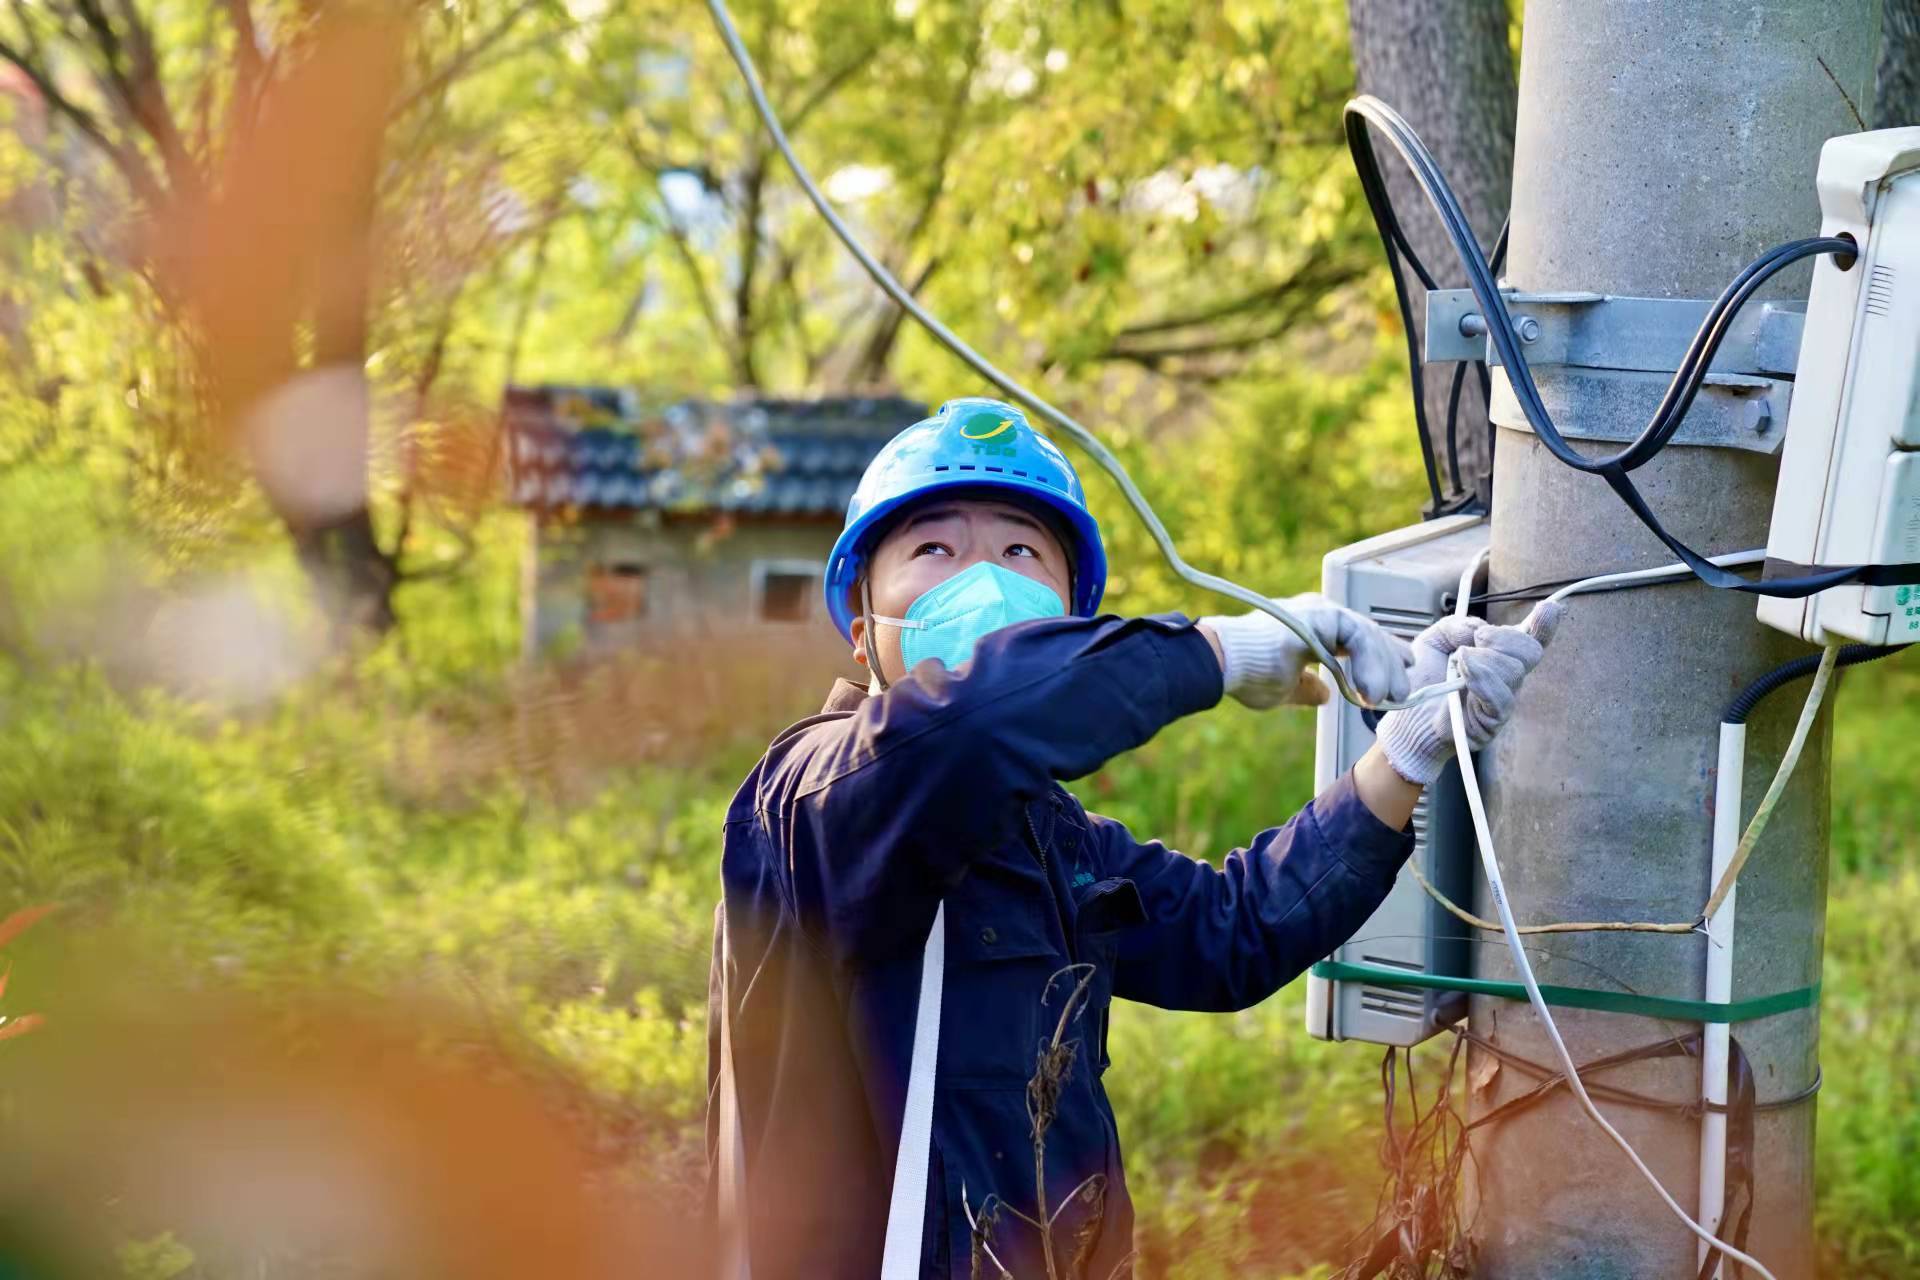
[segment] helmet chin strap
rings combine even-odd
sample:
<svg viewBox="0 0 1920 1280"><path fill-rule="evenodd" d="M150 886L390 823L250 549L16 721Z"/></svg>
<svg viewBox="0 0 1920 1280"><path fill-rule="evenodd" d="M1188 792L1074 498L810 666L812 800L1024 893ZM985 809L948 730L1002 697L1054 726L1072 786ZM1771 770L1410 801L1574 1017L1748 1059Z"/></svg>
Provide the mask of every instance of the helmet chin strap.
<svg viewBox="0 0 1920 1280"><path fill-rule="evenodd" d="M876 620L873 613L869 580L863 574L860 585L862 610L865 624L863 628L863 643L871 680L876 683L884 693L890 686L883 673L874 639Z"/></svg>

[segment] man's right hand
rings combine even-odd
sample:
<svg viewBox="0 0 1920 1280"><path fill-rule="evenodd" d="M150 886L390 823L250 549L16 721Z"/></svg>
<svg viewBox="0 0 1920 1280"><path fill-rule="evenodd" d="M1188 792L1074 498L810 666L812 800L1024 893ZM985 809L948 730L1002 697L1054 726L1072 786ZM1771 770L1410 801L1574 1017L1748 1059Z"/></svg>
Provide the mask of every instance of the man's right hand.
<svg viewBox="0 0 1920 1280"><path fill-rule="evenodd" d="M1256 610L1239 616L1202 618L1199 623L1216 638L1221 654L1225 692L1251 708L1265 709L1284 704L1312 705L1327 700L1329 689L1306 670L1315 659L1307 644L1273 616ZM1399 700L1408 692L1407 647L1364 616L1313 592L1275 601L1306 624L1329 652L1349 657L1353 683L1369 701Z"/></svg>

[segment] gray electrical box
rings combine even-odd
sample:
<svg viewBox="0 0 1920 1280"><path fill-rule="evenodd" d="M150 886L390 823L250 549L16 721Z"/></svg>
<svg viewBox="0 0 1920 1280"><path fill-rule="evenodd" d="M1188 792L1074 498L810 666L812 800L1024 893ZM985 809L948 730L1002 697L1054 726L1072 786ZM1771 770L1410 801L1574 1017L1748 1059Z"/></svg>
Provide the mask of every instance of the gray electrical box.
<svg viewBox="0 0 1920 1280"><path fill-rule="evenodd" d="M1489 543L1489 526L1481 516L1452 516L1391 532L1330 552L1323 560L1323 592L1330 598L1371 618L1391 633L1410 639L1450 609L1464 570ZM1306 1019L1308 1033L1318 1038L1406 1046L1419 1043L1466 1015L1464 993L1362 981L1335 980L1309 974ZM1356 934L1328 959L1392 973L1469 975L1469 929L1427 895L1404 866L1385 900ZM1433 885L1457 904L1470 904L1473 872L1472 830L1457 765L1451 765L1423 794L1412 819L1416 845L1410 858ZM1355 764L1375 740L1365 713L1337 696L1319 708L1316 743L1316 792L1330 785Z"/></svg>

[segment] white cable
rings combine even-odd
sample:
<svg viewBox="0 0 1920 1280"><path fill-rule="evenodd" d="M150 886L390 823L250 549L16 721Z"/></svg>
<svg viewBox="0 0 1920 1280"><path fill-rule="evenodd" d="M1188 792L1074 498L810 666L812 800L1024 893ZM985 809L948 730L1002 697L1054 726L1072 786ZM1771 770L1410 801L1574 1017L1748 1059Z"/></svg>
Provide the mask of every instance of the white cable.
<svg viewBox="0 0 1920 1280"><path fill-rule="evenodd" d="M1679 580L1694 577L1693 571L1684 564L1675 563L1654 568L1606 574L1581 580L1560 588L1548 596L1541 604L1560 601L1572 596L1623 583L1669 579ZM1767 554L1763 548L1709 557L1710 563L1720 567L1739 567L1764 562Z"/></svg>
<svg viewBox="0 0 1920 1280"><path fill-rule="evenodd" d="M820 216L880 289L968 367L1004 393L1058 428L1089 454L1116 483L1174 573L1187 582L1268 614L1297 635L1331 678L1342 698L1360 707L1382 711L1406 708L1434 700L1463 685L1450 681L1418 690L1403 701L1369 702L1351 683L1348 675L1308 624L1269 598L1222 577L1194 569L1180 555L1170 535L1119 460L1088 429L995 366L921 306L882 263L870 253L834 209L794 151L762 85L753 61L736 29L724 0L707 0L722 39L741 74L757 112L777 148Z"/></svg>
<svg viewBox="0 0 1920 1280"><path fill-rule="evenodd" d="M1448 695L1448 710L1465 793L1489 890L1528 997L1552 1043L1569 1087L1593 1121L1617 1145L1669 1209L1699 1240L1722 1251L1725 1258L1754 1270L1766 1280L1778 1280L1763 1264L1748 1254L1723 1241L1688 1215L1628 1142L1597 1108L1580 1078L1577 1067L1546 1004L1521 941L1502 878L1471 752L1461 695L1456 691ZM1474 581L1487 554L1484 549L1462 575L1455 615L1466 616ZM1580 587L1600 583L1599 578L1562 589L1558 596L1577 594ZM1458 668L1458 649L1450 663ZM1658 571L1635 571L1647 575Z"/></svg>

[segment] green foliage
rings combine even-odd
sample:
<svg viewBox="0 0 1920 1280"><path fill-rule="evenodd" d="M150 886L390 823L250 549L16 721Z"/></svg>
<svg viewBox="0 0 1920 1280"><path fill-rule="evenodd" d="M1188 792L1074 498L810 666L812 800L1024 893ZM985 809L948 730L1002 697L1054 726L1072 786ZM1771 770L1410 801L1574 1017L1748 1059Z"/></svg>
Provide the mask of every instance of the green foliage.
<svg viewBox="0 0 1920 1280"><path fill-rule="evenodd" d="M1920 966L1920 873L1911 864L1843 884L1830 900L1821 1036L1824 1079L1819 1111L1818 1217L1823 1243L1843 1274L1910 1275L1920 1268L1920 1187L1912 1173L1920 1148Z"/></svg>
<svg viewBox="0 0 1920 1280"><path fill-rule="evenodd" d="M1920 818L1914 785L1914 735L1920 728L1920 669L1903 657L1851 672L1839 700L1834 747L1833 881L1830 893L1821 1028L1824 1080L1819 1109L1818 1214L1821 1238L1837 1274L1910 1275L1920 1268L1920 1186L1911 1173L1920 1152L1920 964L1920 871L1914 863L1912 832Z"/></svg>
<svg viewBox="0 0 1920 1280"><path fill-rule="evenodd" d="M190 1271L196 1262L193 1252L167 1231L147 1240L127 1242L118 1249L123 1280L171 1280Z"/></svg>
<svg viewBox="0 0 1920 1280"><path fill-rule="evenodd" d="M1832 742L1833 804L1834 814L1832 851L1834 871L1839 875L1877 877L1910 862L1913 854L1915 767L1920 761L1920 664L1907 654L1844 673L1839 718Z"/></svg>
<svg viewBox="0 0 1920 1280"><path fill-rule="evenodd" d="M191 960L228 962L241 955L277 962L314 956L370 924L368 904L345 873L348 850L302 800L293 770L262 772L260 742L233 725L210 731L182 709L158 699L123 700L87 671L55 676L0 665L0 695L8 710L7 750L0 758L1 895L18 905L59 900L83 920L96 912L168 924L167 933Z"/></svg>

